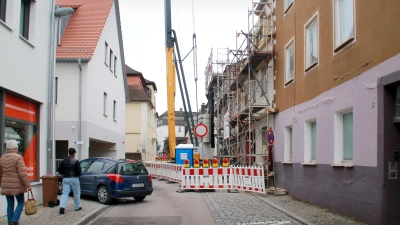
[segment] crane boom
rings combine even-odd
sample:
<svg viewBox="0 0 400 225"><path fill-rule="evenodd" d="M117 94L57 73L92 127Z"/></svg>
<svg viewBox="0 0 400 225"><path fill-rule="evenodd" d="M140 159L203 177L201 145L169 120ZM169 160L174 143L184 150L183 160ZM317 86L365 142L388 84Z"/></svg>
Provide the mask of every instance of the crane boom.
<svg viewBox="0 0 400 225"><path fill-rule="evenodd" d="M176 145L175 130L175 111L174 106L176 85L175 78L175 67L173 59L174 47L174 43L172 35L171 20L171 5L170 0L164 0L165 18L165 32L166 50L165 48L166 54L166 70L167 92L167 103L168 111L167 109L168 123L168 136L170 156L171 159L175 159L175 149Z"/></svg>

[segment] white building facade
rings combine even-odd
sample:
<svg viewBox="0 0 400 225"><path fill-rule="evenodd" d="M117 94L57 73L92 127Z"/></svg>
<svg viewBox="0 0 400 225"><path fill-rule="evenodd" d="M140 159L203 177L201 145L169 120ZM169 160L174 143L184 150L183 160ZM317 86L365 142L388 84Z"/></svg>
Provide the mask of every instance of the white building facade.
<svg viewBox="0 0 400 225"><path fill-rule="evenodd" d="M104 157L125 158L125 113L126 87L124 61L120 24L118 1L107 0L98 4L84 3L75 9L75 12L70 19L61 38L61 44L57 49L56 82L56 99L55 122L56 130L55 134L56 142L56 158L60 160L66 157L68 148L73 147L77 150L77 159L84 159L90 157ZM86 43L87 47L82 47L70 39L84 42L88 39L85 32L92 33L99 32L98 39L95 43ZM78 28L85 27L85 23L104 23L104 28L97 30L93 28L88 30ZM109 9L109 14L102 15L99 20L93 12L101 9ZM85 19L79 16L84 13L88 13Z"/></svg>
<svg viewBox="0 0 400 225"><path fill-rule="evenodd" d="M49 94L50 68L51 56L49 46L51 46L50 39L52 17L54 13L52 9L52 1L31 1L27 2L15 1L0 1L1 6L0 19L0 113L0 139L2 143L1 148L1 155L6 154L5 142L14 138L19 144L19 150L23 156L27 169L28 177L30 181L38 204L42 204L42 188L40 176L53 172L46 166L53 161L46 153L47 143ZM5 196L0 196L0 216L6 216L7 203Z"/></svg>

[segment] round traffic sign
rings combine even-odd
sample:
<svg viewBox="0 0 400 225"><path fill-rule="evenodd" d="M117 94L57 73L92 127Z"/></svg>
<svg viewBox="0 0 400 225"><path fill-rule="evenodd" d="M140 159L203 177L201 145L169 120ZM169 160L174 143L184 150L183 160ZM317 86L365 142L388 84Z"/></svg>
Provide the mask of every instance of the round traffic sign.
<svg viewBox="0 0 400 225"><path fill-rule="evenodd" d="M268 144L271 146L274 145L274 132L272 128L270 128L267 132L266 136Z"/></svg>
<svg viewBox="0 0 400 225"><path fill-rule="evenodd" d="M194 129L194 132L197 137L201 138L205 137L208 133L208 128L205 124L201 123L199 124L197 124Z"/></svg>

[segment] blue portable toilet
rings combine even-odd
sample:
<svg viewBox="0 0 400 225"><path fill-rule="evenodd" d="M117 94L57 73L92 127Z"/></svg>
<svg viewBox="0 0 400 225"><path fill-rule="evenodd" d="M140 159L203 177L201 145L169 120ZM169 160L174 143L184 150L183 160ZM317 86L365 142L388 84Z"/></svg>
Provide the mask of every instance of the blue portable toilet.
<svg viewBox="0 0 400 225"><path fill-rule="evenodd" d="M189 160L190 167L193 167L193 144L180 144L175 147L175 160L176 164L180 164L182 165L184 164L184 160L187 159Z"/></svg>

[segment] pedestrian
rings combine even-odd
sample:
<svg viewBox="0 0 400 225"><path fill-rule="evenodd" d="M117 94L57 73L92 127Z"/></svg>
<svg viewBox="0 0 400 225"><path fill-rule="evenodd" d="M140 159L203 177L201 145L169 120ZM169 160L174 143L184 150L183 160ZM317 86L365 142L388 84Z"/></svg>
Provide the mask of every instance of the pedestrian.
<svg viewBox="0 0 400 225"><path fill-rule="evenodd" d="M26 167L23 158L21 154L18 150L18 142L15 140L9 140L6 144L6 153L0 157L0 179L1 195L6 195L7 203L7 217L9 225L17 225L21 215L24 205L24 193L32 190L26 171ZM15 201L14 198L18 199L17 200L17 205L14 211L14 205Z"/></svg>
<svg viewBox="0 0 400 225"><path fill-rule="evenodd" d="M81 194L80 186L79 177L81 173L81 169L80 162L74 158L76 154L76 150L73 148L69 148L68 153L69 151L69 157L65 158L61 163L58 169L58 172L63 175L63 187L62 194L60 202L60 214L64 214L65 208L67 204L69 194L72 188L74 200L74 207L75 211L82 210L80 199L80 192Z"/></svg>

